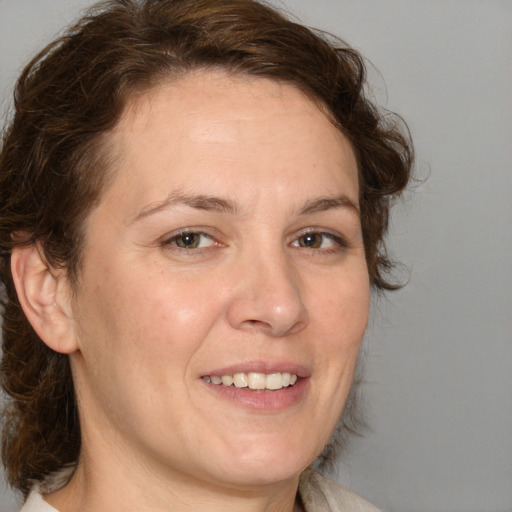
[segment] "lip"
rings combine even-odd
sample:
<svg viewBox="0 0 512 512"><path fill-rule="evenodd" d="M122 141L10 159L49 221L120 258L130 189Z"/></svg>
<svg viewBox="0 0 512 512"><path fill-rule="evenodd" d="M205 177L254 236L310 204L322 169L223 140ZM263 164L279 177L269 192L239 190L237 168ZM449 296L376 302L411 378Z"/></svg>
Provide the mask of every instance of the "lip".
<svg viewBox="0 0 512 512"><path fill-rule="evenodd" d="M298 377L297 382L292 386L276 390L250 390L246 388L239 388L208 383L201 378L201 383L218 398L232 403L236 407L240 407L263 413L275 413L287 410L299 404L305 397L309 388L310 373L304 366L291 363L272 363L258 361L260 362L250 362L223 367L204 374L212 376L232 375L239 372L243 373L254 372L267 374L281 372L295 373Z"/></svg>

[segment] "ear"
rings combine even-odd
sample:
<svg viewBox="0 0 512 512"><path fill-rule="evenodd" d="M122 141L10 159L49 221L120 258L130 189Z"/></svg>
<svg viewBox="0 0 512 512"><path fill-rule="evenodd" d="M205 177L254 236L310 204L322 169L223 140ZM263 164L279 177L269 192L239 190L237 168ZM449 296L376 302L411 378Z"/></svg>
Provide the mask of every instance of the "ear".
<svg viewBox="0 0 512 512"><path fill-rule="evenodd" d="M19 301L22 308L28 320L40 338L51 348L57 352L68 354L75 352L78 348L74 332L72 309L71 304L72 296L65 270L52 268L45 259L39 244L16 246L11 253L11 270Z"/></svg>

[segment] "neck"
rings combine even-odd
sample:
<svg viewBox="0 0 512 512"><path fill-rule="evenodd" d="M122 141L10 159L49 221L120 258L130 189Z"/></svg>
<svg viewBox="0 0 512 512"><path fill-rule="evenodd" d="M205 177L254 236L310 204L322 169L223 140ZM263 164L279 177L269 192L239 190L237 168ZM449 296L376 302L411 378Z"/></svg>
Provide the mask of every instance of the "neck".
<svg viewBox="0 0 512 512"><path fill-rule="evenodd" d="M143 510L149 512L199 512L203 511L213 512L231 510L242 512L300 512L302 509L296 499L299 476L288 481L270 485L240 488L216 485L208 482L202 482L193 477L175 474L170 478L169 472L164 481L154 475L150 475L140 467L132 467L133 471L126 471L126 466L122 468L105 464L100 468L89 468L86 460L82 460L68 484L61 489L47 495L43 498L60 512L106 512L130 510Z"/></svg>

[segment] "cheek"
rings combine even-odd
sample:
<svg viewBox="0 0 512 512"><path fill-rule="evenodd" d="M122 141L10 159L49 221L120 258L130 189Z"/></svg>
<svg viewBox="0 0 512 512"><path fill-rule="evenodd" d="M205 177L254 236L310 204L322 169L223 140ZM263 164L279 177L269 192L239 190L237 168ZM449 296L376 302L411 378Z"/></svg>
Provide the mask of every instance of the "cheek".
<svg viewBox="0 0 512 512"><path fill-rule="evenodd" d="M354 272L338 281L338 287L332 282L328 290L317 303L316 330L320 334L318 356L321 361L323 383L326 387L326 398L329 403L343 403L350 387L358 357L361 344L368 321L370 298L369 281L366 273L363 268L360 272Z"/></svg>
<svg viewBox="0 0 512 512"><path fill-rule="evenodd" d="M147 396L157 396L165 390L181 389L180 384L187 382L190 361L200 348L213 319L213 306L205 302L200 295L205 290L199 290L188 282L178 278L171 279L158 272L152 275L148 270L136 272L134 268L125 273L112 268L103 274L87 274L84 279L88 286L79 291L77 333L79 338L81 357L75 367L78 371L79 387L85 395L87 404L94 404L120 424L139 418L141 422L146 414L161 414L152 410L153 404L147 402Z"/></svg>
<svg viewBox="0 0 512 512"><path fill-rule="evenodd" d="M126 298L127 302L124 307L130 309L130 304L138 304L139 308L143 313L136 321L143 332L163 336L172 341L180 342L184 336L191 340L205 334L219 315L221 309L219 293L211 293L213 285L206 280L189 278L173 273L162 272L152 278L144 275L137 286L132 286Z"/></svg>
<svg viewBox="0 0 512 512"><path fill-rule="evenodd" d="M178 362L189 356L196 350L219 315L220 306L218 295L208 293L207 283L160 271L151 272L151 268L146 267L138 272L133 266L126 274L113 269L96 278L97 285L84 293L85 299L82 304L82 325L88 330L87 339L104 352L100 357L104 358L111 354L115 360L113 364L136 365L142 360L157 365L168 364L172 353L172 360Z"/></svg>
<svg viewBox="0 0 512 512"><path fill-rule="evenodd" d="M325 284L323 291L316 293L313 300L317 318L328 332L328 338L336 344L345 343L358 345L362 339L367 325L370 305L370 293L368 275L364 267L357 271L345 273L338 279L333 279Z"/></svg>

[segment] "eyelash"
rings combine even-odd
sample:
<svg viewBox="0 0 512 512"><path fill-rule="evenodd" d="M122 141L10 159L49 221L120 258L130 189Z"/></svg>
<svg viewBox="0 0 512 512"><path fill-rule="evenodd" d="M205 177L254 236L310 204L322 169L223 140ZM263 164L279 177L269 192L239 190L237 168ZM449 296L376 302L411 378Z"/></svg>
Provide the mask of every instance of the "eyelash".
<svg viewBox="0 0 512 512"><path fill-rule="evenodd" d="M219 244L213 237L201 231L197 230L184 229L162 240L162 245L167 246L172 246L174 250L187 251L201 249L205 249L202 247L182 247L177 245L176 241L187 236L192 236L197 235L203 238L205 238L211 241L211 245Z"/></svg>
<svg viewBox="0 0 512 512"><path fill-rule="evenodd" d="M311 228L300 232L291 244L292 247L307 249L313 249L321 253L328 254L337 252L341 249L349 247L347 241L341 236L333 233ZM174 250L191 254L192 251L199 251L202 249L207 249L212 246L220 246L222 244L209 234L199 230L185 229L174 233L162 240L161 244L166 247L170 247ZM198 236L211 242L205 247L187 247L178 245L177 242L180 238L182 239L187 236ZM323 247L313 247L305 245L300 245L300 240L308 236L318 236L322 237L320 244L324 244L326 239L333 242L336 247L321 248ZM199 244L202 242L199 239Z"/></svg>
<svg viewBox="0 0 512 512"><path fill-rule="evenodd" d="M310 249L315 249L323 253L333 253L337 252L341 249L348 248L349 245L345 239L340 235L318 229L308 229L300 233L295 240L292 245L295 247ZM310 247L298 245L301 239L308 236L308 235L312 236L313 235L322 237L322 245L325 241L325 239L332 241L335 245L335 247L324 248L318 247Z"/></svg>

